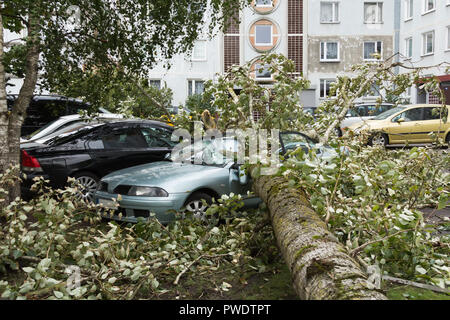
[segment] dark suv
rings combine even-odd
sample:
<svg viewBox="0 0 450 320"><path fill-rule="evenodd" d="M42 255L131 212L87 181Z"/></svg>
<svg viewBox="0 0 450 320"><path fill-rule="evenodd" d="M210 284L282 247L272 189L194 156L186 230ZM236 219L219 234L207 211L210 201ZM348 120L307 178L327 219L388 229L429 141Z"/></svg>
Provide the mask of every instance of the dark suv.
<svg viewBox="0 0 450 320"><path fill-rule="evenodd" d="M145 120L123 120L104 124L97 124L82 129L68 136L58 137L47 142L45 146L21 149L21 164L22 172L26 174L26 179L22 184L22 193L26 198L30 196L29 188L33 183L32 179L38 175L50 180L51 186L59 188L65 185L68 177L74 177L84 188L82 194L85 199L90 201L101 177L116 170L147 163L164 160L166 155L176 143L171 141L173 127L157 121Z"/></svg>
<svg viewBox="0 0 450 320"><path fill-rule="evenodd" d="M89 105L80 100L57 95L34 95L27 110L27 114L21 129L21 137L27 136L47 124L62 116L67 115L76 114L81 110L88 110ZM18 96L16 95L7 95L7 101L9 110L12 110L14 103Z"/></svg>

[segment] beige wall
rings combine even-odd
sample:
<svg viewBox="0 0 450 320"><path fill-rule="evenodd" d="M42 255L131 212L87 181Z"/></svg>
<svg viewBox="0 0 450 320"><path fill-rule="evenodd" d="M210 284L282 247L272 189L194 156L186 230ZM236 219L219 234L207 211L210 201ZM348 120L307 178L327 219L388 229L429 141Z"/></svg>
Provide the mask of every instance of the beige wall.
<svg viewBox="0 0 450 320"><path fill-rule="evenodd" d="M383 41L383 58L385 59L393 55L393 36L362 36L340 36L336 37L330 36L308 36L308 74L315 73L322 73L337 74L343 72L349 71L351 66L363 62L363 45L364 41ZM339 41L339 48L340 62L320 62L320 41Z"/></svg>

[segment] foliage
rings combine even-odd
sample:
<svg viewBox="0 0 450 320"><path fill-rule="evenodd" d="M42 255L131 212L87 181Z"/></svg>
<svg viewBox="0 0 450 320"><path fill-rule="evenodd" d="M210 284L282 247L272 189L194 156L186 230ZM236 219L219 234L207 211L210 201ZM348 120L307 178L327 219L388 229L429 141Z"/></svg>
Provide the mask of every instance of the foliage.
<svg viewBox="0 0 450 320"><path fill-rule="evenodd" d="M292 62L281 56L272 54L264 56L261 63L269 65L276 80L270 90L252 78L251 63L233 69L215 83L209 82L206 86L206 94L214 97L213 104L221 111L217 126L222 130L229 128L275 128L301 131L318 136L335 150L334 156L320 160L313 149L307 155L299 148L288 156L282 164L279 172L289 180L291 186L305 190L309 196L313 207L324 219L329 227L346 246L351 254L356 257L365 265L378 265L382 271L400 277L430 282L442 287L450 285L449 253L448 236L439 234L440 226L429 226L420 209L426 205L441 209L449 202L450 174L445 169L450 167L448 151L429 148L390 150L369 147L362 143L361 137L347 136L339 138L329 135L357 100L368 93L375 83L386 97L400 97L407 88L419 83L421 88L439 96L443 94L436 79L424 79L427 68L413 68L405 74L396 74L390 71L396 66L389 61L357 65L352 68L353 75L338 76L330 95L335 96L323 102L318 109L315 121L299 107L298 91L308 86L308 82L301 78L293 79L290 74L293 70ZM264 112L264 117L255 121L252 116L254 111ZM240 89L239 94L232 94L229 89ZM445 113L442 121L448 121ZM384 100L380 96L379 103Z"/></svg>
<svg viewBox="0 0 450 320"><path fill-rule="evenodd" d="M276 81L272 87L262 86L252 76L251 64L235 67L227 74L220 76L215 84L211 81L206 82L204 96L213 97L213 105L220 114L218 128L222 130L229 128L259 128L272 129L295 128L304 124L309 115L301 111L298 93L303 89L308 87L309 82L301 78L295 79L291 77L294 67L293 62L280 54L268 54L261 57L261 63L267 66ZM255 112L265 116L258 119L253 118ZM235 88L240 89L239 94L233 93Z"/></svg>
<svg viewBox="0 0 450 320"><path fill-rule="evenodd" d="M121 113L128 116L151 119L156 119L167 113L167 109L172 106L172 101L173 93L171 89L166 87L160 89L151 85L147 79L135 79L117 70L109 74L103 74L99 71L95 72L91 72L89 77L85 77L78 79L74 79L68 87L64 86L58 88L54 88L55 92L71 97L82 97L87 101L95 101L98 107L102 107L114 113ZM104 77L109 77L108 81L102 89L98 91L92 91L91 88L97 82L101 82ZM86 74L90 73L86 71Z"/></svg>
<svg viewBox="0 0 450 320"><path fill-rule="evenodd" d="M359 256L365 264L379 266L382 271L395 276L431 282L442 287L450 285L449 248L449 235L439 235L437 227L428 224L420 208L430 205L439 209L445 207L450 198L450 173L444 170L450 166L450 158L447 151L424 148L417 148L386 151L377 147L362 147L355 143L349 155L337 152L334 157L323 160L319 159L314 152L306 154L300 149L290 154L279 172L288 179L293 186L300 186L308 193L313 207L324 219L330 228L354 256ZM337 144L335 150L340 150Z"/></svg>
<svg viewBox="0 0 450 320"><path fill-rule="evenodd" d="M41 191L40 196L29 202L17 199L1 212L0 243L0 297L10 299L122 299L145 298L154 293L164 293L168 284L181 283L193 274L206 276L220 269L232 274L241 274L248 270L264 271L269 258L267 252L276 252L272 233L266 215L242 211L239 217L231 217L229 207L240 207L241 198L235 195L226 196L211 208L228 216L225 222L217 226L186 218L163 227L155 218L132 225L119 225L114 222L104 223L95 206L74 201L77 185L61 190L48 190L42 179L36 181L35 188ZM73 271L78 269L80 273L80 286L71 287L66 286L75 280ZM219 290L230 290L230 285L225 281L219 286ZM1 181L8 179L8 171Z"/></svg>
<svg viewBox="0 0 450 320"><path fill-rule="evenodd" d="M188 97L185 103L185 107L192 113L193 112L200 114L205 110L208 110L213 116L215 112L216 111L214 107L212 106L210 97L207 96L203 94L193 94Z"/></svg>
<svg viewBox="0 0 450 320"><path fill-rule="evenodd" d="M207 34L212 35L222 28L235 11L248 4L248 0L231 0L223 1L213 0L189 1L185 0L167 1L126 0L118 2L99 0L92 1L72 0L45 1L39 0L10 0L2 2L0 9L3 19L3 27L17 34L33 25L33 36L39 37L40 42L41 62L40 66L44 85L48 88L63 87L70 87L72 81L91 78L91 72L98 72L103 76L92 82L89 91L101 90L110 80L107 76L119 68L136 77L141 78L147 76L149 70L159 61L170 58L176 54L189 51L196 39ZM24 42L28 48L30 44L25 37Z"/></svg>

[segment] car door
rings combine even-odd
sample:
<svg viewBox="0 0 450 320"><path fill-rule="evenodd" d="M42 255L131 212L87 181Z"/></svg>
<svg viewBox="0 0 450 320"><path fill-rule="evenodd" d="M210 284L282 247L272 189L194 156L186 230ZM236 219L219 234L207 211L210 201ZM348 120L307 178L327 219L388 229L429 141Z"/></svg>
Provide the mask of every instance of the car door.
<svg viewBox="0 0 450 320"><path fill-rule="evenodd" d="M129 124L118 123L110 125L105 125L98 136L88 141L87 145L94 161L93 170L103 176L111 172L145 163L142 155L144 150L148 147L147 143L135 124Z"/></svg>
<svg viewBox="0 0 450 320"><path fill-rule="evenodd" d="M435 137L429 133L434 133L440 137L444 138L443 136L445 132L443 129L443 121L441 120L440 107L425 107L423 113L423 119L422 119L419 132L416 132L417 138L420 142L429 143L435 141Z"/></svg>
<svg viewBox="0 0 450 320"><path fill-rule="evenodd" d="M418 130L418 125L421 123L423 108L412 108L405 111L395 116L391 119L391 123L387 130L389 137L390 143L415 143L415 136L412 134Z"/></svg>

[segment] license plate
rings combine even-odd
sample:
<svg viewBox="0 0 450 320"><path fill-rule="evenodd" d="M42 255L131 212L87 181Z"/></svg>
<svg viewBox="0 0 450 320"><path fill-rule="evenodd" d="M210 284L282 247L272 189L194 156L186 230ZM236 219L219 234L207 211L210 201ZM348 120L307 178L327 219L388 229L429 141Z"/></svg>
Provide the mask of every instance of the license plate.
<svg viewBox="0 0 450 320"><path fill-rule="evenodd" d="M113 200L103 199L98 199L98 204L103 205L104 208L109 209L117 209L118 205L117 202L111 201Z"/></svg>

